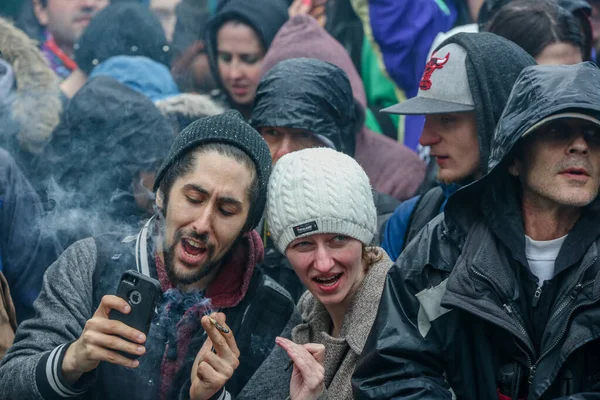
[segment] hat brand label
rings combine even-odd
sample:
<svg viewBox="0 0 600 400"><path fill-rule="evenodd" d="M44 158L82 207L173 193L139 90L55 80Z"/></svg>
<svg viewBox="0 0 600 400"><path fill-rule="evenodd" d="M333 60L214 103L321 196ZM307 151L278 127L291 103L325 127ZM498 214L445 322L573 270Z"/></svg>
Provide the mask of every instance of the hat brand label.
<svg viewBox="0 0 600 400"><path fill-rule="evenodd" d="M441 58L435 57L435 53L427 63L425 69L424 73L419 86L421 90L427 90L431 89L432 84L431 79L432 73L438 69L442 69L444 65L448 62L450 56L449 52L445 57Z"/></svg>
<svg viewBox="0 0 600 400"><path fill-rule="evenodd" d="M300 236L301 235L315 231L318 231L318 227L316 221L313 221L293 227L293 230L296 237Z"/></svg>

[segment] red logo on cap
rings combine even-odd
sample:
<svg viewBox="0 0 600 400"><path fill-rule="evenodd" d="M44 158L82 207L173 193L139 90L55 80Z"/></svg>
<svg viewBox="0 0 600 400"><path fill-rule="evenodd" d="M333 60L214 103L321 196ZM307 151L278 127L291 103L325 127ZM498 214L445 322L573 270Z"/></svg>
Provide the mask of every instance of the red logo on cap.
<svg viewBox="0 0 600 400"><path fill-rule="evenodd" d="M444 58L438 58L434 56L427 62L424 73L419 86L421 90L428 90L432 87L431 77L434 71L438 69L442 69L444 65L448 62L450 54L448 53Z"/></svg>

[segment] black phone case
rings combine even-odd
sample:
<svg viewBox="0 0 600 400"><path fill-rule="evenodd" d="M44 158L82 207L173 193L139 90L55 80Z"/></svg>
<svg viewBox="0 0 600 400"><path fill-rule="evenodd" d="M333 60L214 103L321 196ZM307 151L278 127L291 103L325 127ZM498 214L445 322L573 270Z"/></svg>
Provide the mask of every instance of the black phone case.
<svg viewBox="0 0 600 400"><path fill-rule="evenodd" d="M147 336L149 332L151 322L154 314L156 305L161 295L161 290L160 283L155 279L144 275L134 270L127 270L121 277L117 291L116 296L123 298L131 306L131 310L129 314L124 314L116 310L110 310L109 319L120 321L129 326L142 332ZM129 358L134 359L140 357L129 353L119 352L121 354Z"/></svg>

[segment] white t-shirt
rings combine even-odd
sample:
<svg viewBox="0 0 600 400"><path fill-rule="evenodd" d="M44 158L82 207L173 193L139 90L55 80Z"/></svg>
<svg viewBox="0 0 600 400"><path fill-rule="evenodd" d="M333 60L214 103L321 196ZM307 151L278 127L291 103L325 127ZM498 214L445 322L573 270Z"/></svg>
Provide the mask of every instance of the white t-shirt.
<svg viewBox="0 0 600 400"><path fill-rule="evenodd" d="M531 271L538 279L538 286L541 287L546 280L551 280L554 276L555 262L561 248L567 236L567 235L560 238L547 241L537 241L532 239L526 235L526 249L525 247L526 257Z"/></svg>

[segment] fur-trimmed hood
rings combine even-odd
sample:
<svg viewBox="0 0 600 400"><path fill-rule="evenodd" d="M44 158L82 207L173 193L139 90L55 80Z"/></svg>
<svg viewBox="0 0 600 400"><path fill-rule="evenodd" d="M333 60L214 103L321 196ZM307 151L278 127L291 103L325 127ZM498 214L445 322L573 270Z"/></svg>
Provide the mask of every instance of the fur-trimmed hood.
<svg viewBox="0 0 600 400"><path fill-rule="evenodd" d="M50 138L53 130L58 125L62 108L58 83L58 79L33 40L7 20L0 17L0 46L1 56L12 68L14 79L8 102L3 99L0 103L0 107L6 107L6 113L15 127L7 133L2 127L3 134L11 133L16 136L16 142L21 150L32 153L39 154L44 146ZM14 142L13 138L3 138L2 142ZM2 78L11 73L7 72Z"/></svg>

